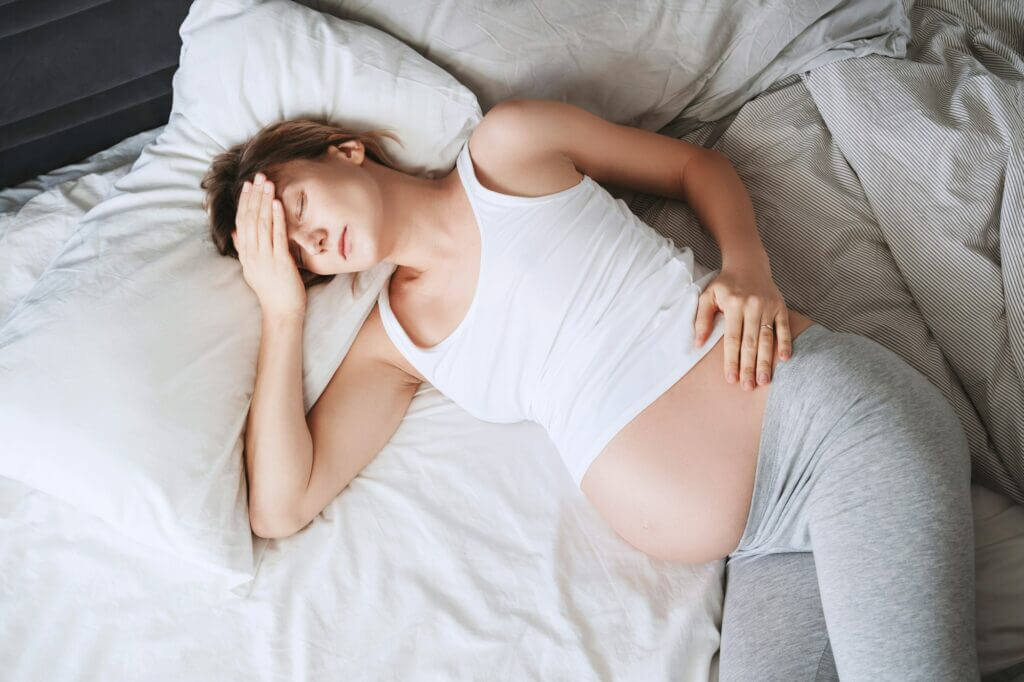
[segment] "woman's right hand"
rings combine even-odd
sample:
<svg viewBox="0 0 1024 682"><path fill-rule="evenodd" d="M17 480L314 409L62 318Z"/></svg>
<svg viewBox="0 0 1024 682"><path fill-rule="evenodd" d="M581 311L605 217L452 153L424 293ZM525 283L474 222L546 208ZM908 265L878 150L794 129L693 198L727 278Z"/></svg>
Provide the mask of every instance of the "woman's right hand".
<svg viewBox="0 0 1024 682"><path fill-rule="evenodd" d="M305 314L306 292L300 273L288 247L283 206L274 196L274 185L258 172L253 183L246 181L240 195L236 217L236 228L232 233L233 242L238 253L245 281L256 294L265 315Z"/></svg>

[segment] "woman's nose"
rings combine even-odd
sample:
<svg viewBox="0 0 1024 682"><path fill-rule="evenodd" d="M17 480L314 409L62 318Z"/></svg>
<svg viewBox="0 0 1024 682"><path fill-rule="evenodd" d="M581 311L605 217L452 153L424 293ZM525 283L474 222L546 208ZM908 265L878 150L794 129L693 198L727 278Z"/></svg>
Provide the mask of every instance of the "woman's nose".
<svg viewBox="0 0 1024 682"><path fill-rule="evenodd" d="M318 236L320 237L307 238L304 242L303 248L308 250L309 246L312 245L312 254L315 255L320 253L324 247L325 236Z"/></svg>

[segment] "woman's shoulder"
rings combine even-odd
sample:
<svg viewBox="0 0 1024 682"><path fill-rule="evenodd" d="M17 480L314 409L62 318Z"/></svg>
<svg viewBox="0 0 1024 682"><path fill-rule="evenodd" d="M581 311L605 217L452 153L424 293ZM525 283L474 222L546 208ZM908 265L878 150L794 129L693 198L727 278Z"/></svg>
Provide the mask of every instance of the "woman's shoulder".
<svg viewBox="0 0 1024 682"><path fill-rule="evenodd" d="M492 191L508 195L531 198L549 195L572 187L582 181L583 176L570 159L556 149L539 148L536 144L532 145L520 133L507 129L503 131L486 117L473 132L467 142L472 169L481 185Z"/></svg>

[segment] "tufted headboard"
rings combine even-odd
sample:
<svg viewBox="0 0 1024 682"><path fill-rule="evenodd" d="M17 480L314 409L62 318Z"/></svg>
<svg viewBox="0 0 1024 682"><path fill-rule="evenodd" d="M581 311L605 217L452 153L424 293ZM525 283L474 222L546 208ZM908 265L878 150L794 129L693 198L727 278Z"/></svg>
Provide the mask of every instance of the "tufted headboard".
<svg viewBox="0 0 1024 682"><path fill-rule="evenodd" d="M162 125L168 121L172 99L171 81L178 64L181 44L178 30L188 11L191 0L0 0L0 188L8 187L86 157L136 133Z"/></svg>

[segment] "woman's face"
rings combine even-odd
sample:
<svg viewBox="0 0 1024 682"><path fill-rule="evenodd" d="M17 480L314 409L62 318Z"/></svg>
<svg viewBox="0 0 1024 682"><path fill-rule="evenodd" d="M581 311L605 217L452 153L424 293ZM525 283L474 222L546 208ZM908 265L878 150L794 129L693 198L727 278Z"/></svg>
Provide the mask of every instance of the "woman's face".
<svg viewBox="0 0 1024 682"><path fill-rule="evenodd" d="M289 249L298 266L317 274L334 274L367 270L381 261L379 254L382 203L379 186L363 165L374 161L365 158L363 144L353 140L331 148L318 160L294 160L282 165L275 174L280 179L275 185L275 194L284 206ZM338 250L344 232L347 258Z"/></svg>

